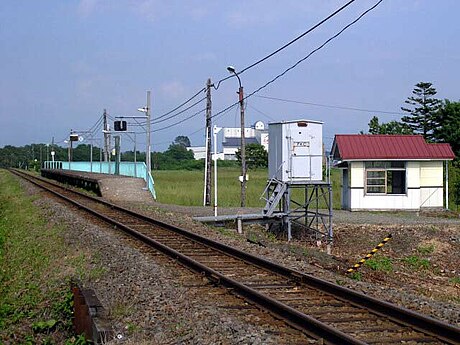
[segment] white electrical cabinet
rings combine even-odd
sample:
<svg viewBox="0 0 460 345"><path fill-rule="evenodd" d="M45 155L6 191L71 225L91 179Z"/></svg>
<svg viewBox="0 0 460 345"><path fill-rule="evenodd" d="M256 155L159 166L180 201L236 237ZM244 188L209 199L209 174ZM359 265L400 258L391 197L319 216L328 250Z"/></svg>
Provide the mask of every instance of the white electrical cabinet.
<svg viewBox="0 0 460 345"><path fill-rule="evenodd" d="M323 123L318 121L304 120L294 120L273 123L269 123L269 178L276 178L281 181L286 182L298 182L319 181L323 181L322 166L323 158L322 127Z"/></svg>

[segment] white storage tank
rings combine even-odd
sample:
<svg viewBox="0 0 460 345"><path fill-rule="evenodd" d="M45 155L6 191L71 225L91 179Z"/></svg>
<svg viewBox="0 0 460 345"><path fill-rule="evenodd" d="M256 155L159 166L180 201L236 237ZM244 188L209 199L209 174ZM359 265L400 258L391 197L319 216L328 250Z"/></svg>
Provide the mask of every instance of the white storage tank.
<svg viewBox="0 0 460 345"><path fill-rule="evenodd" d="M276 178L284 182L323 181L322 167L323 157L322 128L323 122L308 120L294 120L271 123L269 123L269 178Z"/></svg>

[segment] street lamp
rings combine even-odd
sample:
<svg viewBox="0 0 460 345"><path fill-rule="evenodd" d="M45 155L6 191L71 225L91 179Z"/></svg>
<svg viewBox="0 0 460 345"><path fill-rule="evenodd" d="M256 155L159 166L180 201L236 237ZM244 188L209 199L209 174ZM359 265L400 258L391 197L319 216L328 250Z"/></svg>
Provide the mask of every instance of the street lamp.
<svg viewBox="0 0 460 345"><path fill-rule="evenodd" d="M229 72L237 77L239 84L239 92L238 90L239 98L240 111L241 131L241 149L240 147L241 155L241 175L242 173L241 180L241 207L245 207L246 201L246 168L245 145L245 141L244 106L244 100L243 89L240 78L238 74L233 66L228 66L227 69Z"/></svg>
<svg viewBox="0 0 460 345"><path fill-rule="evenodd" d="M151 127L150 118L150 113L151 109L150 104L150 91L147 91L147 103L145 107L139 108L137 109L138 111L146 114L147 121L146 134L146 189L149 190L149 186L151 169L151 159L150 155L151 151L150 136L150 125Z"/></svg>

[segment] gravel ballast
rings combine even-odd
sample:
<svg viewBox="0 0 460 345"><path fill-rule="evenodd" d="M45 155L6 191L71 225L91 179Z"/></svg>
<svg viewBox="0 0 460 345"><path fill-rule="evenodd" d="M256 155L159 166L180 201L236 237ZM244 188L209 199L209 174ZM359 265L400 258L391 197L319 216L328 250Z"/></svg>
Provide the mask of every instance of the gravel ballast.
<svg viewBox="0 0 460 345"><path fill-rule="evenodd" d="M68 224L65 234L67 243L88 258L87 271L98 273L81 276L83 284L94 289L113 320L115 338L112 343L155 344L288 344L299 338L299 332L292 330L292 334L279 334L279 328L275 320L220 288L214 287L206 280L182 268L175 263L149 250L130 245L130 241L118 232L108 228L104 223L89 218L73 208L60 203L41 192L43 197L35 202L54 220ZM424 234L434 229L449 247L443 249L458 253L460 244L459 220L411 215L402 215L354 213L338 213L334 221L336 245L331 258L318 249L296 241L288 244L265 237L260 226L246 226L244 236L238 236L233 229L227 230L202 225L192 220L193 215L203 215L198 208L153 204L124 203L124 207L130 207L157 219L186 229L295 269L432 316L455 325L460 325L460 300L459 287L449 282L458 275L459 254L446 263L445 253L432 253L433 261L438 257L436 279L447 288L440 293L420 293L420 287L438 289L428 271L398 271L385 274L364 268L362 281L350 279L343 272L350 262L372 248L372 243L389 231L399 235L384 251L385 255L396 257L407 248L403 242L404 235L411 234L424 243L432 239ZM256 236L265 247L248 242L247 238ZM36 193L38 189L24 182L31 193ZM353 236L364 237L366 233L370 234L359 243ZM239 309L227 308L239 304ZM230 212L242 212L236 208ZM253 209L243 211L253 213Z"/></svg>

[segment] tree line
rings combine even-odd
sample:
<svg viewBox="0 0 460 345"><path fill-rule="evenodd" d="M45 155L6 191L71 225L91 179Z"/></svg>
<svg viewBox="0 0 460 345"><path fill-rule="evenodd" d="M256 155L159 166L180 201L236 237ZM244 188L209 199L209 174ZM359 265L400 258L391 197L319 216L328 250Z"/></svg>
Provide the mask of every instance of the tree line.
<svg viewBox="0 0 460 345"><path fill-rule="evenodd" d="M19 147L8 145L0 149L0 168L8 168L13 167L34 170L39 170L44 161L48 161L52 160L51 152L54 152L54 161L68 161L69 157L69 152L68 148L57 145L43 144L32 144ZM152 166L153 170L203 170L205 164L204 159L199 160L195 160L193 152L189 150L190 144L189 138L185 136L178 136L169 146L167 150L163 152L152 152L151 157ZM76 162L83 161L90 161L91 147L89 144L80 144L70 151L72 161ZM138 162L145 162L145 152L136 151L136 156L133 150L127 151L121 153L121 161L134 161L134 156ZM92 149L92 160L96 162L104 159L103 153L100 147L94 145ZM222 161L218 160L218 166L238 166L238 161ZM251 158L252 165L260 165L260 159L256 158ZM112 155L111 160L116 160ZM252 152L250 146L248 151Z"/></svg>

